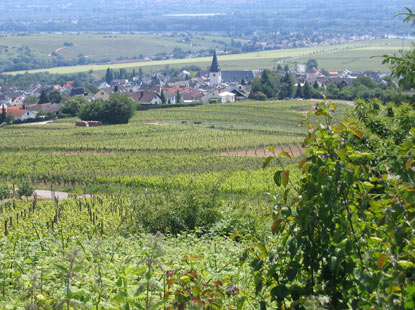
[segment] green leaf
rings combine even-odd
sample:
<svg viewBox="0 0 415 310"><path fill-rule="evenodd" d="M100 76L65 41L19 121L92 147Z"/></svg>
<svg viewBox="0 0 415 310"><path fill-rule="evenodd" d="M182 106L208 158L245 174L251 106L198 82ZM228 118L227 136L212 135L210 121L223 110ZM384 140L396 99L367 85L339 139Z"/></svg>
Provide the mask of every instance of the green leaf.
<svg viewBox="0 0 415 310"><path fill-rule="evenodd" d="M387 254L381 254L378 259L378 268L381 269L389 259L389 255Z"/></svg>
<svg viewBox="0 0 415 310"><path fill-rule="evenodd" d="M271 294L272 298L276 299L281 302L288 296L289 292L288 288L284 285L280 285L275 287L271 290Z"/></svg>
<svg viewBox="0 0 415 310"><path fill-rule="evenodd" d="M281 178L282 180L282 184L285 188L288 184L289 178L289 171L287 170L285 171L283 171L282 174Z"/></svg>
<svg viewBox="0 0 415 310"><path fill-rule="evenodd" d="M281 186L282 182L282 172L284 171L277 171L274 175L274 182L275 182L277 186Z"/></svg>
<svg viewBox="0 0 415 310"><path fill-rule="evenodd" d="M403 269L406 270L414 267L415 266L414 263L411 262L406 260L401 260L396 263Z"/></svg>
<svg viewBox="0 0 415 310"><path fill-rule="evenodd" d="M265 255L267 255L268 252L264 244L257 244L257 248Z"/></svg>
<svg viewBox="0 0 415 310"><path fill-rule="evenodd" d="M357 136L361 139L363 138L363 136L362 132L356 129L352 128L350 130L353 134Z"/></svg>
<svg viewBox="0 0 415 310"><path fill-rule="evenodd" d="M275 159L275 158L271 156L269 157L268 157L264 160L263 165L263 169L265 169L269 164L269 163Z"/></svg>
<svg viewBox="0 0 415 310"><path fill-rule="evenodd" d="M346 156L347 152L345 149L340 149L336 151L337 154L342 161L345 161L346 160Z"/></svg>
<svg viewBox="0 0 415 310"><path fill-rule="evenodd" d="M291 159L291 157L287 152L283 151L284 152L280 152L278 156L281 157L285 157Z"/></svg>

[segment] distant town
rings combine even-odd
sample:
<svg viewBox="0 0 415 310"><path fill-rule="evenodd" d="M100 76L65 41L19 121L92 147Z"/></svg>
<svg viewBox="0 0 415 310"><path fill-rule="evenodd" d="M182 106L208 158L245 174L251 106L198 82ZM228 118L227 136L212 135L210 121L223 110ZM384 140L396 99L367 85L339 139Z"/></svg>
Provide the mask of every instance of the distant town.
<svg viewBox="0 0 415 310"><path fill-rule="evenodd" d="M193 72L183 70L173 79L167 72L160 72L150 75L144 75L141 71L135 72L127 78L126 71L114 72L108 68L104 80L97 82L88 89L78 86L72 79L62 84L45 85L35 83L24 89L13 87L2 87L0 94L0 113L7 113L14 123L38 121L65 116L64 110L65 102L68 98L80 96L91 102L99 99L108 100L112 94L116 93L128 96L141 106L196 104L229 103L242 100L251 99L263 100L270 99L306 99L315 98L319 99L327 95L334 99L356 99L354 98L341 98L340 90L352 87L358 88L362 92L349 96L356 97L372 96L370 92L382 89L382 85L386 85L390 73L383 73L368 71L363 72L346 70L339 72L330 72L318 69L317 61L311 59L305 64L299 64L292 68L287 65L283 66L279 65L275 70L264 70L277 75L278 84L273 91L264 91L255 87L255 79L262 80L261 88L266 82L267 74L262 70L222 70L215 50L210 69Z"/></svg>

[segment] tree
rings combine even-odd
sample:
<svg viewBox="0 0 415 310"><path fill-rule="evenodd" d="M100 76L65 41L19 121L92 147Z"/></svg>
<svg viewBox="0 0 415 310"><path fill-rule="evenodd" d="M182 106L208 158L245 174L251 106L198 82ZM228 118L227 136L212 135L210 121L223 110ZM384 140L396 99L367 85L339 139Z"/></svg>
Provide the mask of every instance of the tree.
<svg viewBox="0 0 415 310"><path fill-rule="evenodd" d="M313 68L319 69L318 68L318 64L316 59L309 59L306 64L307 71L312 69Z"/></svg>
<svg viewBox="0 0 415 310"><path fill-rule="evenodd" d="M107 68L105 78L106 83L111 84L113 80L113 73L111 69L109 68Z"/></svg>
<svg viewBox="0 0 415 310"><path fill-rule="evenodd" d="M42 90L41 94L39 98L38 104L42 104L50 102L49 101L49 99L47 94L45 90Z"/></svg>
<svg viewBox="0 0 415 310"><path fill-rule="evenodd" d="M291 98L294 92L294 83L293 79L289 73L287 71L286 74L284 76L281 80L281 82L278 95L278 99L280 99Z"/></svg>
<svg viewBox="0 0 415 310"><path fill-rule="evenodd" d="M303 93L302 88L300 83L299 82L296 90L295 97L296 98L303 98Z"/></svg>
<svg viewBox="0 0 415 310"><path fill-rule="evenodd" d="M57 90L51 90L53 91L49 92L48 97L49 97L49 101L53 103L60 103L62 101L62 97L61 93Z"/></svg>
<svg viewBox="0 0 415 310"><path fill-rule="evenodd" d="M390 64L392 73L395 77L399 79L399 85L405 89L409 89L415 87L415 49L411 49L411 50L403 53L399 56L395 55L383 55L383 64ZM415 24L415 12L407 6L406 11L397 15L405 16L404 22L409 23Z"/></svg>
<svg viewBox="0 0 415 310"><path fill-rule="evenodd" d="M117 93L111 95L108 101L105 102L103 108L103 122L109 124L126 124L133 115L134 111L134 102L132 98L126 94L122 95Z"/></svg>
<svg viewBox="0 0 415 310"><path fill-rule="evenodd" d="M319 85L317 81L315 81L313 85L314 90L315 89L318 89L319 87Z"/></svg>
<svg viewBox="0 0 415 310"><path fill-rule="evenodd" d="M127 95L116 94L112 94L107 102L99 99L82 105L79 116L82 120L87 121L100 121L106 124L122 124L127 123L132 116L134 111L134 101Z"/></svg>
<svg viewBox="0 0 415 310"><path fill-rule="evenodd" d="M74 96L67 99L64 104L62 108L62 112L66 114L70 114L72 116L77 116L80 111L82 107L88 103L84 96L77 95L79 96Z"/></svg>
<svg viewBox="0 0 415 310"><path fill-rule="evenodd" d="M30 183L26 180L20 184L18 188L17 193L19 197L29 197L33 194L34 190Z"/></svg>
<svg viewBox="0 0 415 310"><path fill-rule="evenodd" d="M88 102L80 108L79 116L81 120L88 121L103 121L103 114L104 116L103 110L104 102L102 99L100 99L90 102Z"/></svg>
<svg viewBox="0 0 415 310"><path fill-rule="evenodd" d="M25 98L23 102L25 106L32 104L36 104L38 101L38 99L34 96L29 96Z"/></svg>
<svg viewBox="0 0 415 310"><path fill-rule="evenodd" d="M165 104L166 102L166 98L163 90L162 89L160 96L160 98L162 102L162 104Z"/></svg>
<svg viewBox="0 0 415 310"><path fill-rule="evenodd" d="M312 89L309 83L306 81L303 88L303 97L304 99L308 99L312 98Z"/></svg>
<svg viewBox="0 0 415 310"><path fill-rule="evenodd" d="M177 90L176 95L176 103L180 103L182 99L182 97L179 91L180 90Z"/></svg>
<svg viewBox="0 0 415 310"><path fill-rule="evenodd" d="M2 113L0 117L0 124L6 121L7 114L4 103L2 106Z"/></svg>

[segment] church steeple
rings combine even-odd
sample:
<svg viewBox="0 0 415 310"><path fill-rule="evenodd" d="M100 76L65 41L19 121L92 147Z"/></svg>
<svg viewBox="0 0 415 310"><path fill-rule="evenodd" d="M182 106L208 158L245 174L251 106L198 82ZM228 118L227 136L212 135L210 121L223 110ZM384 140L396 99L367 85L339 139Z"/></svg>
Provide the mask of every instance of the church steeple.
<svg viewBox="0 0 415 310"><path fill-rule="evenodd" d="M212 62L210 70L210 72L220 72L221 70L220 66L219 65L216 53L216 51L215 49Z"/></svg>
<svg viewBox="0 0 415 310"><path fill-rule="evenodd" d="M210 86L213 86L218 85L222 83L222 76L221 69L219 65L216 53L216 51L214 51L214 53L210 70L209 74L210 82Z"/></svg>

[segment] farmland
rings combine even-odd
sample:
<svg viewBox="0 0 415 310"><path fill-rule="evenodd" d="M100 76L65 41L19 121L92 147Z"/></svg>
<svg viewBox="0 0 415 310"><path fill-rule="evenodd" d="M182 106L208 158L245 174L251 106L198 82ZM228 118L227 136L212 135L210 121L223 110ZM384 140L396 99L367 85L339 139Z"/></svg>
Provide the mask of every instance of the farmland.
<svg viewBox="0 0 415 310"><path fill-rule="evenodd" d="M390 40L358 41L344 44L328 46L320 46L314 47L265 51L253 53L226 55L220 57L220 61L222 69L247 70L262 68L270 68L274 67L279 63L303 63L310 58L316 58L321 64L321 68L332 71L339 71L345 69L357 70L362 71L368 70L385 72L389 70L387 66L383 65L381 58L373 58L372 56L397 53L402 49L408 49L412 41L392 39ZM47 71L51 73L64 74L68 74L93 71L95 75L101 76L103 71L108 67L115 69L125 68L130 70L140 67L145 71L154 71L162 69L167 66L179 68L188 65L195 65L205 68L210 64L211 57L201 58L179 59L122 64L100 65L71 66L37 70L32 70L28 72L43 72ZM23 73L25 72L13 72L10 74ZM108 47L102 50L109 51ZM69 52L70 49L61 51ZM213 48L215 44L209 45Z"/></svg>
<svg viewBox="0 0 415 310"><path fill-rule="evenodd" d="M151 34L115 34L111 33L89 34L75 34L66 33L62 34L43 34L21 35L3 35L0 39L0 45L9 47L18 46L27 46L43 57L50 57L53 52L67 60L75 58L82 54L88 58L97 60L106 59L114 61L120 58L138 58L139 55L150 56L163 52L167 53L171 53L174 48L180 48L186 51L190 50L194 52L205 49L222 49L226 44L230 45L232 39L218 36L199 36L173 35ZM247 42L241 39L240 42Z"/></svg>
<svg viewBox="0 0 415 310"><path fill-rule="evenodd" d="M253 285L247 267L239 268L238 260L245 247L245 241L236 242L225 236L239 230L261 239L267 229L260 217L269 213L270 198L266 193L276 191L271 178L276 166L262 170L263 150L271 145L283 147L288 152L303 140L306 129L298 124L302 118L299 113L310 110L314 102L292 101L246 102L224 105L207 105L195 107L138 111L129 124L89 128L74 127L75 119L64 119L51 124L35 126L13 126L1 128L0 183L12 185L28 179L37 188L69 190L73 198L65 201L32 201L16 200L10 207L0 206L1 227L0 232L0 292L0 305L20 308L31 304L41 308L54 308L60 304L77 305L83 309L96 309L125 308L126 303L133 309L150 306L163 308L175 304L173 298L163 298L163 291L187 289L188 284L183 277L197 278L201 287L210 287L218 296L200 295L201 302L211 302L232 285L247 293ZM256 305L256 301L238 294L224 300L222 306L240 304L247 308ZM257 156L219 156L220 152L225 153L237 150L242 155L247 149L254 150ZM74 198L84 192L97 194L92 198ZM339 104L340 115L347 110L349 106ZM167 235L147 235L160 231ZM182 235L171 236L182 231ZM174 274L165 273L173 269Z"/></svg>

